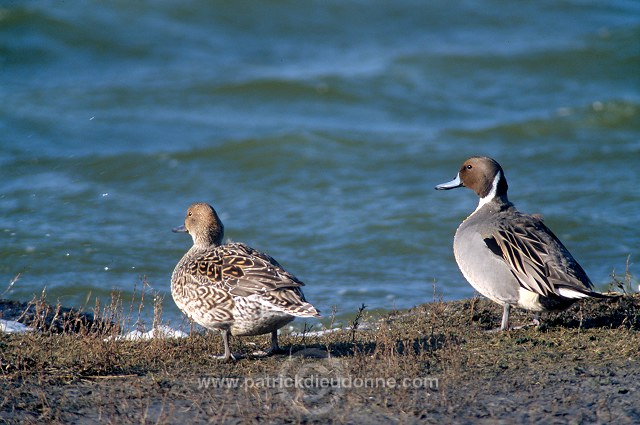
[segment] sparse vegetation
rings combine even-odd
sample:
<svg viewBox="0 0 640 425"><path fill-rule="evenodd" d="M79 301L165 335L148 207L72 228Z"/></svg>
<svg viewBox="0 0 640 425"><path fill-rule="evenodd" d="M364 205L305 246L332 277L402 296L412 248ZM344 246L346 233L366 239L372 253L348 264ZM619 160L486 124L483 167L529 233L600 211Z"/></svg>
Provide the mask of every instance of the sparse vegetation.
<svg viewBox="0 0 640 425"><path fill-rule="evenodd" d="M480 422L484 423L515 422L636 423L640 421L640 294L628 294L615 300L586 300L561 313L543 316L543 327L493 333L485 332L499 325L502 307L480 298L445 303L441 300L376 317L360 308L346 328L325 334L306 331L281 335L281 346L290 350L290 354L244 359L234 363L222 363L210 357L222 350L219 335L198 330L185 339L117 340L122 328L141 327L139 302L153 300L156 314L150 326L161 324L159 297L140 294L126 306L115 292L109 306L96 305L90 314L48 305L43 298L28 304L13 303L13 308L25 309L20 320L40 330L23 334L0 334L0 422L19 423L181 423L335 423ZM269 346L268 336L232 339L233 351L247 352ZM530 314L515 310L513 323L529 323ZM328 380L328 386L314 385L313 378ZM303 383L310 384L295 388L296 377Z"/></svg>

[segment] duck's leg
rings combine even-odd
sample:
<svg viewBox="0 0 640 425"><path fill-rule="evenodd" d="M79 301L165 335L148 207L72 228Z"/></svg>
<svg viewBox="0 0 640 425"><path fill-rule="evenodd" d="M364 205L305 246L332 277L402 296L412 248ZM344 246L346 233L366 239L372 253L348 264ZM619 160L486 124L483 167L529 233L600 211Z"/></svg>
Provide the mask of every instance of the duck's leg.
<svg viewBox="0 0 640 425"><path fill-rule="evenodd" d="M230 350L230 345L229 341L230 331L228 330L223 330L222 333L223 341L225 349L224 355L223 356L223 360L228 361L231 359L236 360L236 359L233 355Z"/></svg>
<svg viewBox="0 0 640 425"><path fill-rule="evenodd" d="M278 342L278 337L277 330L273 330L271 334L271 351L274 352L279 351L280 349Z"/></svg>
<svg viewBox="0 0 640 425"><path fill-rule="evenodd" d="M268 353L270 355L277 354L281 354L285 352L284 350L279 347L278 340L278 335L277 330L275 330L271 332L271 348Z"/></svg>
<svg viewBox="0 0 640 425"><path fill-rule="evenodd" d="M237 360L235 356L231 352L229 342L230 330L226 329L220 329L221 333L225 350L223 356L212 356L217 360L228 361L233 360Z"/></svg>
<svg viewBox="0 0 640 425"><path fill-rule="evenodd" d="M509 324L510 304L506 303L505 303L503 307L503 314L500 331L501 330L508 330L509 328Z"/></svg>

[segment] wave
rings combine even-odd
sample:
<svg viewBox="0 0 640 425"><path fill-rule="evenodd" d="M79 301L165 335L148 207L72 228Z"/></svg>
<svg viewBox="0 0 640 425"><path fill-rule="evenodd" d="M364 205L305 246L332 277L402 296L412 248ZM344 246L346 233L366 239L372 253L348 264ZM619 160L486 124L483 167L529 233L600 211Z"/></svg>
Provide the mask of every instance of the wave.
<svg viewBox="0 0 640 425"><path fill-rule="evenodd" d="M556 135L562 136L576 131L582 128L636 132L640 130L640 103L629 100L612 99L614 100L595 100L587 105L562 107L550 112L544 117L533 117L520 121L503 123L477 129L449 129L446 133L460 138L482 139L496 137L508 140L524 140L549 137Z"/></svg>

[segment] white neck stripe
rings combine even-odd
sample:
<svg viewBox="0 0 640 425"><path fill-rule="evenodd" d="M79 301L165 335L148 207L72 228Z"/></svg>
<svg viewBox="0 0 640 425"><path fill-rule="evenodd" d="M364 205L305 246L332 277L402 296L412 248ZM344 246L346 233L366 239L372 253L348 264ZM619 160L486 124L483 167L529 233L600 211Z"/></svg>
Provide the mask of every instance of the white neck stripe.
<svg viewBox="0 0 640 425"><path fill-rule="evenodd" d="M475 211L474 212L478 211L480 208L495 198L497 191L497 187L502 175L502 171L499 171L494 178L490 192L484 197L480 198L479 203Z"/></svg>

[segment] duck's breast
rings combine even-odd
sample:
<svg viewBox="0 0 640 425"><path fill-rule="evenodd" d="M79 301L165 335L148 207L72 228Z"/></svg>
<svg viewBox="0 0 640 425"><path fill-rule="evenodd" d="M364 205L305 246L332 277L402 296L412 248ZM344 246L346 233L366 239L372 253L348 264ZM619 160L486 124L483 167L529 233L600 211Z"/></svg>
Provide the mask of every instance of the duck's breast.
<svg viewBox="0 0 640 425"><path fill-rule="evenodd" d="M454 254L458 265L465 278L479 293L500 304L516 304L519 297L519 284L502 257L490 249L485 240L490 237L490 231L487 224L476 219L472 216L463 222L456 232L454 239Z"/></svg>

